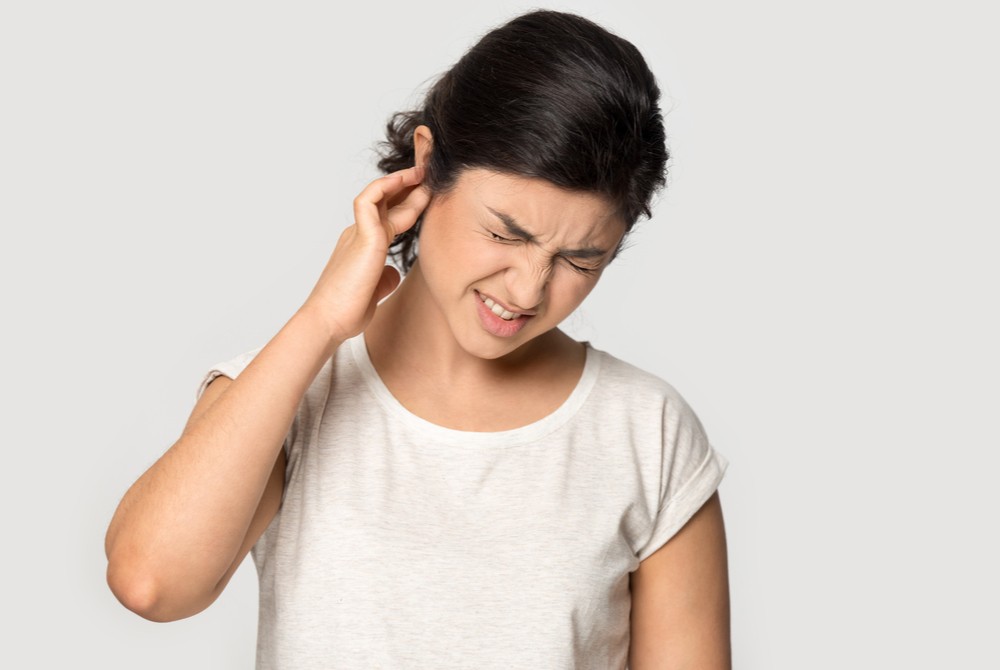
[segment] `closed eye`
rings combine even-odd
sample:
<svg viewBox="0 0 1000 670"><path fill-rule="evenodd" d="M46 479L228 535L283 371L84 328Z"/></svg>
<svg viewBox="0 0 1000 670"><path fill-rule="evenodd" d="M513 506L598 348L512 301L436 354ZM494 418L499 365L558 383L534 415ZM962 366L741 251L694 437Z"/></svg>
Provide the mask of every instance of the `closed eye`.
<svg viewBox="0 0 1000 670"><path fill-rule="evenodd" d="M580 266L568 260L564 256L564 259L569 266L577 272L583 275L591 275L599 272L599 268L591 268ZM516 242L519 240L504 237L492 231L488 230L487 231L493 239L500 242Z"/></svg>
<svg viewBox="0 0 1000 670"><path fill-rule="evenodd" d="M590 268L579 266L567 260L566 262L575 270L583 274L587 275L596 273L599 270L596 268Z"/></svg>

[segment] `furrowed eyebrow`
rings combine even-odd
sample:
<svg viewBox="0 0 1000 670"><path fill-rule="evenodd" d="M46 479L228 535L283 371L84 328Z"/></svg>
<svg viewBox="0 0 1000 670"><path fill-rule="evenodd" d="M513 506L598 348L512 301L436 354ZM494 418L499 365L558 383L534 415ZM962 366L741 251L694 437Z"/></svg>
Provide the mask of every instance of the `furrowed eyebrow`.
<svg viewBox="0 0 1000 670"><path fill-rule="evenodd" d="M507 214L495 210L487 206L487 209L503 223L507 233L514 237L518 237L530 242L534 242L536 238L533 234L523 229L514 218ZM579 258L600 258L608 254L607 250L591 246L578 249L559 249L561 255Z"/></svg>

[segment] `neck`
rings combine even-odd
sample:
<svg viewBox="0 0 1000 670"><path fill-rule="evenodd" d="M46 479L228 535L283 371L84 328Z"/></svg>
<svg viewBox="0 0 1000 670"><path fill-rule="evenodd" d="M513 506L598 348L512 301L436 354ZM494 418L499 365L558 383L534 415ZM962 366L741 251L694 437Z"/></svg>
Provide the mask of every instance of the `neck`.
<svg viewBox="0 0 1000 670"><path fill-rule="evenodd" d="M393 293L378 306L371 322L364 332L372 362L380 373L417 374L424 379L436 381L454 388L462 382L476 384L504 381L534 373L545 363L555 363L559 353L564 355L570 350L582 349L581 345L556 328L536 337L510 353L494 359L480 358L463 349L456 340L438 305L433 300L422 277L418 261Z"/></svg>

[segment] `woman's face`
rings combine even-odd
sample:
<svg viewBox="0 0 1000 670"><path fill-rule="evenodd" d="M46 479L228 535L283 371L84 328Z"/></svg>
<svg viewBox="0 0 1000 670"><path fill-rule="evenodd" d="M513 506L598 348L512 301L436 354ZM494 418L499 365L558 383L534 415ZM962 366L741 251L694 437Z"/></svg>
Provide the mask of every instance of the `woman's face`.
<svg viewBox="0 0 1000 670"><path fill-rule="evenodd" d="M564 190L547 181L475 168L463 170L451 192L433 198L424 214L419 241L418 271L435 306L444 322L462 348L476 356L493 359L508 354L530 340L554 328L579 306L596 284L624 233L624 224L614 214L610 201L597 194Z"/></svg>

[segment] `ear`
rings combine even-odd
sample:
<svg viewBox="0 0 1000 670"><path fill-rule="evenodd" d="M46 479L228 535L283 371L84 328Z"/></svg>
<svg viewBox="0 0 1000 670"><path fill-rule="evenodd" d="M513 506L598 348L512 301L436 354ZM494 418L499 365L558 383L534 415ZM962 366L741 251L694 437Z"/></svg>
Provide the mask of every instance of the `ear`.
<svg viewBox="0 0 1000 670"><path fill-rule="evenodd" d="M433 140L432 133L428 126L424 125L419 125L414 131L415 166L427 165L430 158Z"/></svg>

